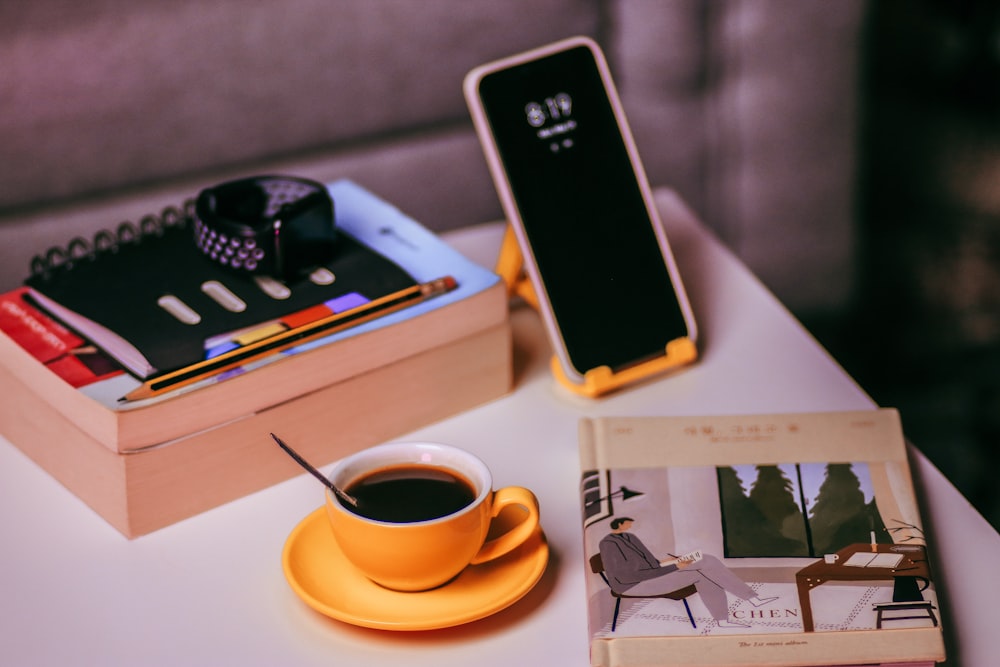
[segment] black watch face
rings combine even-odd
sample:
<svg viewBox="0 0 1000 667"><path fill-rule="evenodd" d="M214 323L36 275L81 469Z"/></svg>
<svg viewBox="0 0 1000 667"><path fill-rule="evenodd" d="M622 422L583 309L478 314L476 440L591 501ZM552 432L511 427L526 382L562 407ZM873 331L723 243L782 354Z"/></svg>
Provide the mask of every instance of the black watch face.
<svg viewBox="0 0 1000 667"><path fill-rule="evenodd" d="M269 207L270 195L253 179L246 179L221 185L212 190L211 197L214 204L214 211L216 215L227 220L239 222L257 231L263 231L271 226L274 217L269 214Z"/></svg>
<svg viewBox="0 0 1000 667"><path fill-rule="evenodd" d="M233 270L255 273L269 273L279 278L291 280L329 261L334 256L336 236L333 201L324 185L301 179L288 177L258 177L232 181L204 190L197 199L196 243L207 257Z"/></svg>
<svg viewBox="0 0 1000 667"><path fill-rule="evenodd" d="M668 342L687 335L687 327L620 128L592 51L583 45L483 75L478 91L524 230L570 362L579 373L605 365L617 370L662 354Z"/></svg>

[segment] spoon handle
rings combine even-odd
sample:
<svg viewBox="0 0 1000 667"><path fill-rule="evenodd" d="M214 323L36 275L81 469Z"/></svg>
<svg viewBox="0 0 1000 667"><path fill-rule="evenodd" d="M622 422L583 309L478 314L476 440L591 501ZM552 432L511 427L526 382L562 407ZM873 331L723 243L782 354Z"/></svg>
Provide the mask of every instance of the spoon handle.
<svg viewBox="0 0 1000 667"><path fill-rule="evenodd" d="M271 436L279 446L301 466L319 480L336 495L341 499L353 506L357 507L357 500L337 487L323 474L304 459L274 433L270 433Z"/></svg>

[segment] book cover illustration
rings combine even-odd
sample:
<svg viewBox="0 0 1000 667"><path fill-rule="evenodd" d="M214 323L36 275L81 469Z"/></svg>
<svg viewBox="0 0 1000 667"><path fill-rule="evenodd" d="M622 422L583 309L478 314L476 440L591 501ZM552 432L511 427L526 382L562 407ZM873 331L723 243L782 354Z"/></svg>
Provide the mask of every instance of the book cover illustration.
<svg viewBox="0 0 1000 667"><path fill-rule="evenodd" d="M849 661L811 655L818 647L833 648L853 631L871 633L864 641L884 644L872 652L871 659L935 659L942 652L939 606L896 413L890 409L862 413L678 418L607 418L582 421L580 434L582 473L581 491L590 632L593 644L631 638L672 640L682 655L709 649L689 642L691 638L718 638L724 641L713 649L751 664L802 655L802 664L845 664ZM914 643L913 633L927 633Z"/></svg>
<svg viewBox="0 0 1000 667"><path fill-rule="evenodd" d="M26 298L28 290L22 287L0 295L0 330L53 372L74 387L81 387L122 374L113 361L100 351L33 306Z"/></svg>

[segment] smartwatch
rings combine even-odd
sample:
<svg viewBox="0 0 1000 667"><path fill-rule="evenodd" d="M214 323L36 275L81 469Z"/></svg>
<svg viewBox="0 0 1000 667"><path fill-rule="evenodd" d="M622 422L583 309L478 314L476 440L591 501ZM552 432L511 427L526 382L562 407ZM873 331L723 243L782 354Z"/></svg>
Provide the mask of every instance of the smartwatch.
<svg viewBox="0 0 1000 667"><path fill-rule="evenodd" d="M319 183L301 178L285 176L259 176L230 181L202 190L195 201L194 214L195 245L211 260L237 273L264 275L290 280L327 262L333 257L336 238L334 203L326 187Z"/></svg>

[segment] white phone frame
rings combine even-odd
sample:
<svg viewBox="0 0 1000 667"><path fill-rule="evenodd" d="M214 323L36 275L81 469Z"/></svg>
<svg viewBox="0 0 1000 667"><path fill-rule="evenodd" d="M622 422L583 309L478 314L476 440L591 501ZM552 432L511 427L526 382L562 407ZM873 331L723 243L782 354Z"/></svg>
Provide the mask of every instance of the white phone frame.
<svg viewBox="0 0 1000 667"><path fill-rule="evenodd" d="M524 259L524 270L534 286L542 319L562 369L569 380L577 385L584 382L584 373L592 369L576 369L570 360L561 331L527 237L524 224L512 190L478 92L481 80L487 75L581 46L588 48L592 53L623 139L630 163L679 303L689 339L697 341L697 329L687 296L657 210L648 181L604 54L596 42L589 37L576 36L481 65L471 70L464 79L463 89L468 107L505 215L512 227Z"/></svg>

